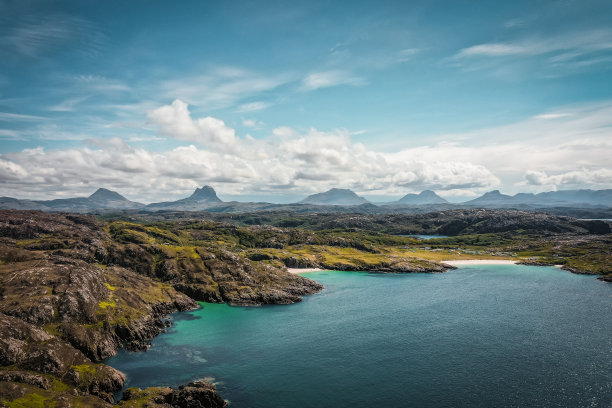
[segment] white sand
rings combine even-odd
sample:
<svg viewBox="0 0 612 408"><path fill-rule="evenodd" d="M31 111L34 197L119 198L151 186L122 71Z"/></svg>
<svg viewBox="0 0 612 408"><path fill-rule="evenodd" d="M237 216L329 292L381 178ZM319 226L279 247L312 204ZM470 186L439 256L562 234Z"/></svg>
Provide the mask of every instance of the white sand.
<svg viewBox="0 0 612 408"><path fill-rule="evenodd" d="M517 264L519 261L511 260L484 260L481 259L477 260L458 260L441 261L439 262L454 266L471 265L480 265L503 264Z"/></svg>
<svg viewBox="0 0 612 408"><path fill-rule="evenodd" d="M290 273L295 274L310 272L316 272L323 271L323 269L315 268L287 268Z"/></svg>

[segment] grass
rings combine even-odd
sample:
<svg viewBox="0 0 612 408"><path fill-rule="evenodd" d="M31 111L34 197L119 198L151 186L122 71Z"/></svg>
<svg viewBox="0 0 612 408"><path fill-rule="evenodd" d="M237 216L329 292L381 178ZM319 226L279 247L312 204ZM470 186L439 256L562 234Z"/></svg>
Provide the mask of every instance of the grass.
<svg viewBox="0 0 612 408"><path fill-rule="evenodd" d="M3 401L2 403L8 408L53 408L57 406L57 402L51 401L49 397L41 395L38 393L30 393L18 398L11 401Z"/></svg>

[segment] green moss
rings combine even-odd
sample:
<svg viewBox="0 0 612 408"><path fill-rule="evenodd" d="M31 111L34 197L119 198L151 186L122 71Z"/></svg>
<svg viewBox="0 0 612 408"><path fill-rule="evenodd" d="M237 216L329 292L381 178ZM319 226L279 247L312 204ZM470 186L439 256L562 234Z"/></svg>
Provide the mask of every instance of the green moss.
<svg viewBox="0 0 612 408"><path fill-rule="evenodd" d="M72 387L54 378L51 378L50 390L60 393L64 393L69 391L72 390Z"/></svg>
<svg viewBox="0 0 612 408"><path fill-rule="evenodd" d="M129 401L122 401L118 403L118 407L131 408L142 408L148 406L151 402L154 397L161 394L165 390L160 387L150 387L143 390L133 387L128 389L125 391L131 394Z"/></svg>
<svg viewBox="0 0 612 408"><path fill-rule="evenodd" d="M71 369L78 373L82 375L91 375L91 376L95 375L96 371L96 370L95 366L87 364L83 364L81 365L75 365L71 366Z"/></svg>
<svg viewBox="0 0 612 408"><path fill-rule="evenodd" d="M19 398L9 401L4 401L3 403L6 407L11 408L52 408L57 406L56 402L50 401L48 397L43 396L37 393L31 393Z"/></svg>
<svg viewBox="0 0 612 408"><path fill-rule="evenodd" d="M113 307L113 309L116 305L116 303L114 299L109 300L111 301L101 301L99 302L99 306L101 309L105 309L109 307Z"/></svg>
<svg viewBox="0 0 612 408"><path fill-rule="evenodd" d="M51 323L44 326L45 331L46 331L50 334L59 337L61 337L61 334L57 329L59 325L60 324L55 323Z"/></svg>
<svg viewBox="0 0 612 408"><path fill-rule="evenodd" d="M108 283L104 282L106 283L104 283L107 288L112 291L115 291L117 288L113 286L112 286Z"/></svg>

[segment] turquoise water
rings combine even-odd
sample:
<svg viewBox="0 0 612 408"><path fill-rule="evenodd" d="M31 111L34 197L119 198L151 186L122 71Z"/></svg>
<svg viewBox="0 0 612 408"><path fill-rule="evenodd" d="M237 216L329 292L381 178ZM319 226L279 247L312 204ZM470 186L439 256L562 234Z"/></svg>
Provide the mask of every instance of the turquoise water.
<svg viewBox="0 0 612 408"><path fill-rule="evenodd" d="M150 351L140 353L121 352L107 362L128 375L127 386L178 385L197 378L213 377L223 398L230 399L231 407L527 407L612 407L612 286L589 276L574 275L556 268L515 265L467 266L444 274L375 274L348 272L318 272L305 275L324 284L325 290L295 305L243 308L204 303L201 310L174 315L175 324L168 332L157 337Z"/></svg>

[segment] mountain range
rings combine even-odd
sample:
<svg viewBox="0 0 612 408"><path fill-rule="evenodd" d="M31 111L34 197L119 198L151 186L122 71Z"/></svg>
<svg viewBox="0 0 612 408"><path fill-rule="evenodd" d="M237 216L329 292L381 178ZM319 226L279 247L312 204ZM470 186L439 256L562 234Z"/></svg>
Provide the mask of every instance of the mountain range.
<svg viewBox="0 0 612 408"><path fill-rule="evenodd" d="M597 208L612 209L612 189L602 190L564 190L534 194L520 193L513 196L503 194L497 190L486 193L480 197L461 203L450 203L429 189L417 194L408 194L394 202L374 204L349 189L333 188L325 192L310 195L298 203L285 205L266 203L223 202L211 186L204 186L195 190L191 196L179 200L147 204L131 201L118 193L101 187L90 196L49 200L31 200L8 197L0 197L0 209L41 210L51 212L92 212L126 210L136 210L152 212L159 211L205 211L228 212L265 211L275 210L284 211L317 211L348 212L357 210L368 212L400 212L412 208L421 211L467 207L474 208L508 208L531 209L560 208Z"/></svg>
<svg viewBox="0 0 612 408"><path fill-rule="evenodd" d="M486 193L482 196L464 203L462 205L487 208L492 207L496 208L501 207L524 206L564 207L571 206L612 207L612 189L602 190L594 190L585 189L581 190L566 190L549 192L545 192L537 194L519 193L513 196L503 194L496 190Z"/></svg>
<svg viewBox="0 0 612 408"><path fill-rule="evenodd" d="M425 190L418 194L408 194L403 197L396 202L399 204L418 205L439 204L447 204L448 201L439 196L434 192L430 190Z"/></svg>

